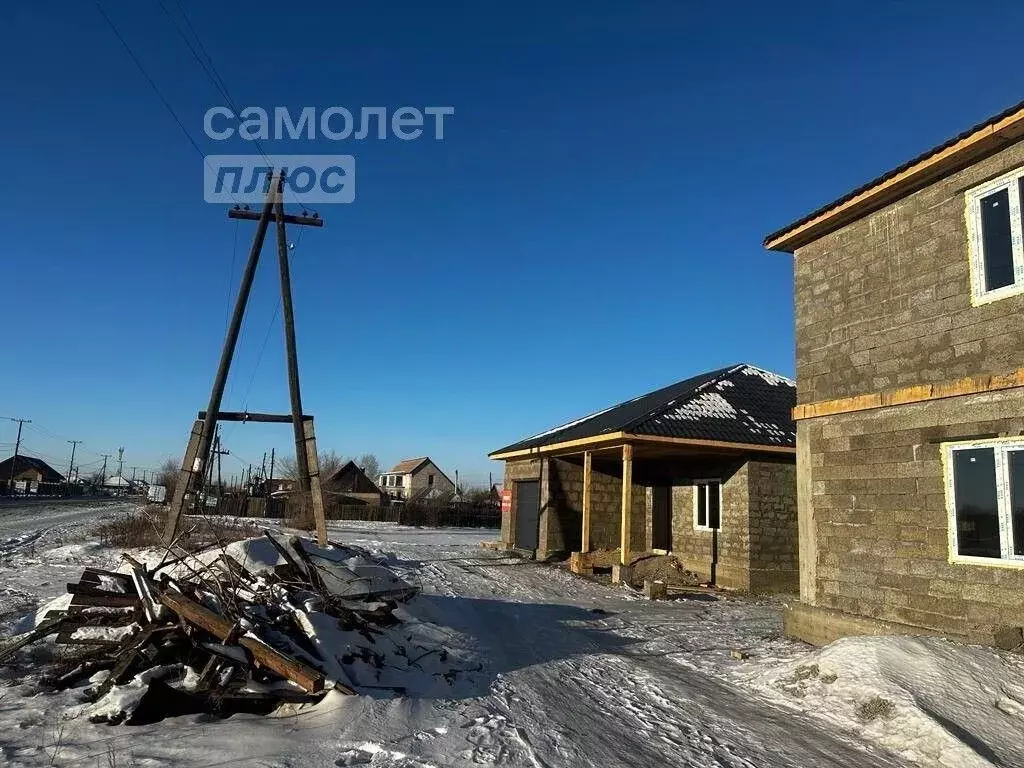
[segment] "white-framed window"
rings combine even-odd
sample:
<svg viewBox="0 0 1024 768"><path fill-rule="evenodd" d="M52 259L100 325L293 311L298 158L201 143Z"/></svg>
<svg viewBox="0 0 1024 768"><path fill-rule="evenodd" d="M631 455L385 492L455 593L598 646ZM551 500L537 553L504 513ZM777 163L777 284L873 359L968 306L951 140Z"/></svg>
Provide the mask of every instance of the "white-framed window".
<svg viewBox="0 0 1024 768"><path fill-rule="evenodd" d="M946 495L949 519L950 551L951 560L981 564L1014 564L1024 568L1024 438L945 443Z"/></svg>
<svg viewBox="0 0 1024 768"><path fill-rule="evenodd" d="M972 297L974 303L985 303L1024 292L1024 230L1022 226L1022 198L1024 194L1024 167L975 187L966 193L966 217L969 239Z"/></svg>
<svg viewBox="0 0 1024 768"><path fill-rule="evenodd" d="M694 530L719 530L721 526L721 482L717 479L707 479L703 480L695 480L693 486L694 494Z"/></svg>

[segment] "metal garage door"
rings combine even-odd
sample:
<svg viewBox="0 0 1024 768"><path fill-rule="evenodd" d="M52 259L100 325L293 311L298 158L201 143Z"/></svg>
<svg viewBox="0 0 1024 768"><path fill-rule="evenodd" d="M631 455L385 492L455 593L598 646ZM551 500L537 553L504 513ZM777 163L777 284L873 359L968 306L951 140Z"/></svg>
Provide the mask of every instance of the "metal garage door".
<svg viewBox="0 0 1024 768"><path fill-rule="evenodd" d="M515 544L517 548L534 550L538 547L539 539L539 524L540 504L539 481L521 481L516 483L516 539Z"/></svg>

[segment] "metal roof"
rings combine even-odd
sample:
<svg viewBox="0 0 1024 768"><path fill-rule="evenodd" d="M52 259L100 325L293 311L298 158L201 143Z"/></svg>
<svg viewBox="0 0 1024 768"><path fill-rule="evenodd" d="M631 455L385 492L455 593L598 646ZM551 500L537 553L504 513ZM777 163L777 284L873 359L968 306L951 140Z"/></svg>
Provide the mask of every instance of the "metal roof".
<svg viewBox="0 0 1024 768"><path fill-rule="evenodd" d="M866 183L784 227L766 236L763 242L765 247L794 230L842 205L922 163L980 132L1013 116L1024 108L1024 100L993 116Z"/></svg>
<svg viewBox="0 0 1024 768"><path fill-rule="evenodd" d="M538 448L563 442L621 432L630 434L785 447L795 447L796 429L792 411L796 404L795 384L792 380L747 364L739 364L698 375L522 440L493 452L495 454Z"/></svg>

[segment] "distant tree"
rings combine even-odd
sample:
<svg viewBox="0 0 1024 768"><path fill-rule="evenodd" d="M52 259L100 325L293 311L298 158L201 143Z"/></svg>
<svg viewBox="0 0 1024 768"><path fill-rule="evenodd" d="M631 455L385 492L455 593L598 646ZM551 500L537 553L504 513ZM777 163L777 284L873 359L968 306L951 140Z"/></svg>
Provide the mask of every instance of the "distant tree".
<svg viewBox="0 0 1024 768"><path fill-rule="evenodd" d="M348 461L333 450L319 452L318 457L319 461L321 478L326 479L344 465ZM279 478L298 479L298 465L295 456L286 456L279 460L275 469L275 476Z"/></svg>
<svg viewBox="0 0 1024 768"><path fill-rule="evenodd" d="M321 478L325 480L329 478L347 462L347 459L339 455L333 450L321 451L318 456L319 460Z"/></svg>
<svg viewBox="0 0 1024 768"><path fill-rule="evenodd" d="M168 457L163 462L155 474L153 482L157 485L161 485L167 487L167 497L169 501L173 495L179 470L178 463L175 459Z"/></svg>
<svg viewBox="0 0 1024 768"><path fill-rule="evenodd" d="M370 479L376 482L381 473L381 469L379 461L375 455L371 453L365 453L356 460L356 464L361 467Z"/></svg>

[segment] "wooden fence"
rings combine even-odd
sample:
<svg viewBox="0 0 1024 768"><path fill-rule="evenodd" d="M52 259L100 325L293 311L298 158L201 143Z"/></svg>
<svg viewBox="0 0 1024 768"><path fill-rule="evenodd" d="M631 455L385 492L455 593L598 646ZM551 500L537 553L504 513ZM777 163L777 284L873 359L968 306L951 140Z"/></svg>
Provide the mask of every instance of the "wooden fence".
<svg viewBox="0 0 1024 768"><path fill-rule="evenodd" d="M411 526L497 528L501 526L501 509L492 505L478 505L461 503L442 505L397 504L384 506L368 505L345 505L328 502L325 509L325 515L328 520L346 520L370 522L385 522ZM208 509L210 513L233 516L264 518L288 518L294 512L286 498L250 498L243 496L223 496L216 507Z"/></svg>

